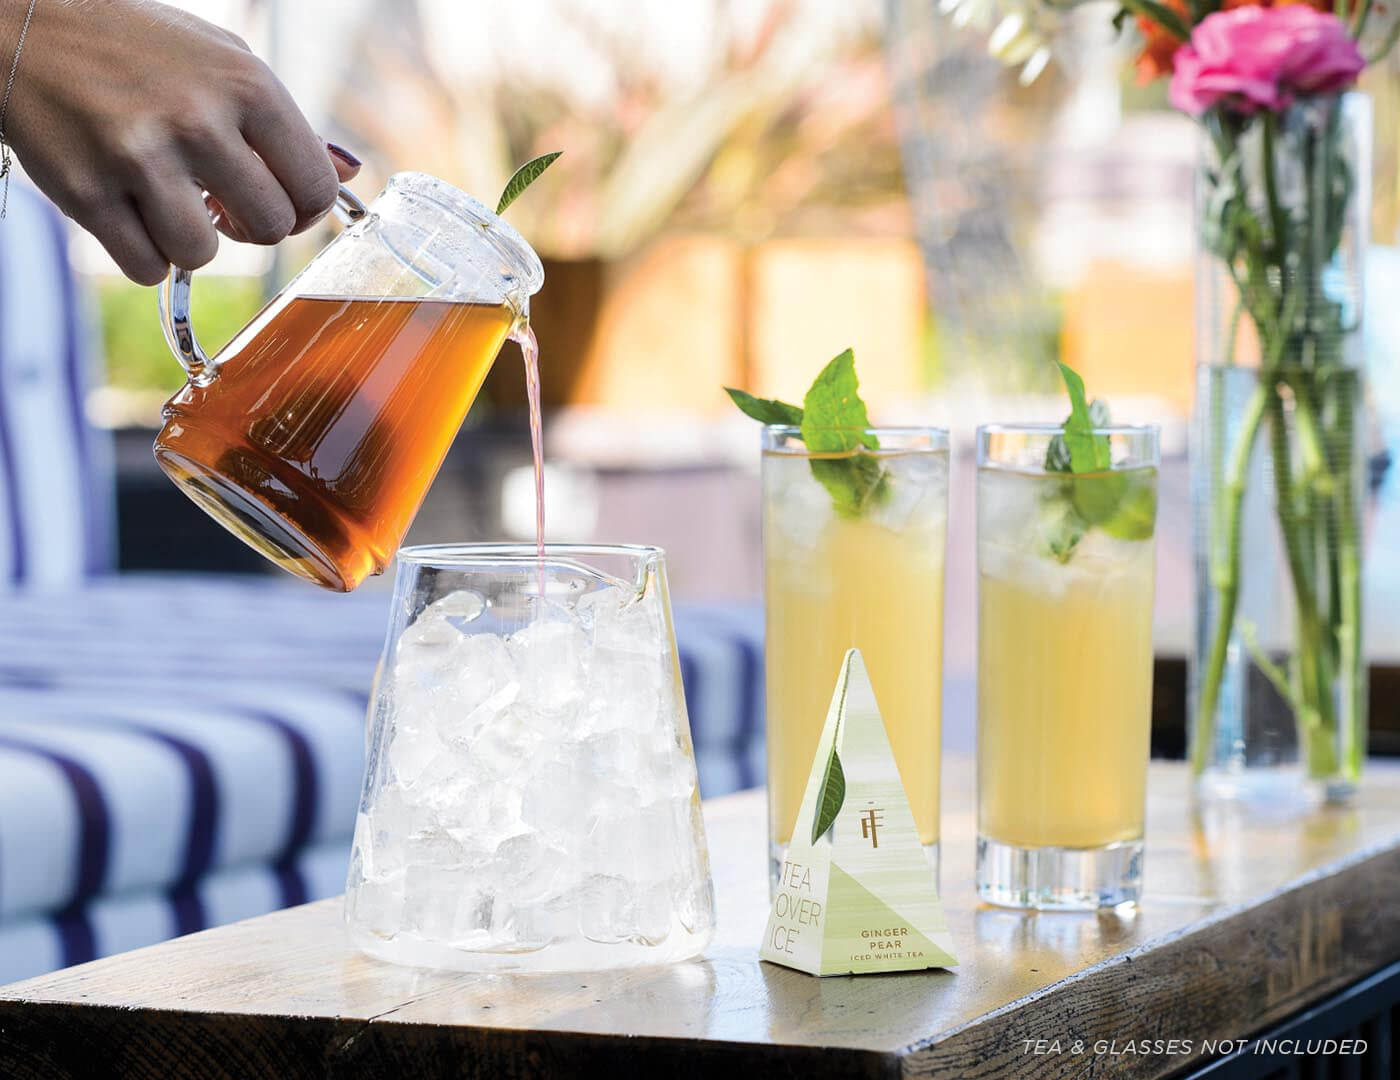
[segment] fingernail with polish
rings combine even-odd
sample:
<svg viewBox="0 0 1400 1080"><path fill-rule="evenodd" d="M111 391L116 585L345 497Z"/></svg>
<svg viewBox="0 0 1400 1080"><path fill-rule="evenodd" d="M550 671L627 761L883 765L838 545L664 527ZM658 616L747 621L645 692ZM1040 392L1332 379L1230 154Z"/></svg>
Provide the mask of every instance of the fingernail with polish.
<svg viewBox="0 0 1400 1080"><path fill-rule="evenodd" d="M350 167L359 167L363 164L360 159L352 153L334 142L326 142L327 150L334 156Z"/></svg>

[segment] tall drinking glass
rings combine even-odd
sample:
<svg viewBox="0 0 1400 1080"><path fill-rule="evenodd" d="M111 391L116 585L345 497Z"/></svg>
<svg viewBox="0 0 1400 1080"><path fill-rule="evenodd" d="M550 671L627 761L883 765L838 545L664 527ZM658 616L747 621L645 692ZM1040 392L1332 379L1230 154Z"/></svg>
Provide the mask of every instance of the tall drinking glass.
<svg viewBox="0 0 1400 1080"><path fill-rule="evenodd" d="M446 545L399 551L393 615L373 699L366 774L347 887L346 917L353 942L374 956L404 964L474 971L558 972L660 964L692 957L704 948L714 925L712 890L661 551L655 548L550 546L539 559L533 546Z"/></svg>
<svg viewBox="0 0 1400 1080"><path fill-rule="evenodd" d="M1111 467L1099 472L1074 474L1046 469L1059 426L994 426L978 430L978 825L977 880L979 895L990 903L1033 908L1096 908L1134 902L1140 897L1153 664L1152 638L1158 450L1158 429L1117 427L1100 430L1111 451Z"/></svg>
<svg viewBox="0 0 1400 1080"><path fill-rule="evenodd" d="M862 433L879 448L838 455L809 453L797 427L770 426L764 429L762 464L766 645L767 766L770 838L770 884L777 882L843 658L851 646L863 654L921 841L935 874L938 868L943 605L948 473L948 432L929 428L871 428Z"/></svg>

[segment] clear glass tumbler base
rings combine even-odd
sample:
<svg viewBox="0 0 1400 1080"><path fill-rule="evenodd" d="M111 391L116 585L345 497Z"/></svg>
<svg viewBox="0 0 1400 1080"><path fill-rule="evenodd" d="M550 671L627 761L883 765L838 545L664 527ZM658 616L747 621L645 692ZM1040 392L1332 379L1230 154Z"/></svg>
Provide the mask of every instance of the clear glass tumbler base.
<svg viewBox="0 0 1400 1080"><path fill-rule="evenodd" d="M987 903L1014 908L1058 910L1091 910L1138 902L1141 895L1143 841L1137 840L1088 849L1049 847L1027 848L1006 844L978 836L976 880L979 898Z"/></svg>
<svg viewBox="0 0 1400 1080"><path fill-rule="evenodd" d="M771 900L777 894L786 850L784 846L775 841L769 840L769 891ZM935 886L941 893L941 881L940 872L941 866L940 843L936 842L921 846L928 864L933 871Z"/></svg>

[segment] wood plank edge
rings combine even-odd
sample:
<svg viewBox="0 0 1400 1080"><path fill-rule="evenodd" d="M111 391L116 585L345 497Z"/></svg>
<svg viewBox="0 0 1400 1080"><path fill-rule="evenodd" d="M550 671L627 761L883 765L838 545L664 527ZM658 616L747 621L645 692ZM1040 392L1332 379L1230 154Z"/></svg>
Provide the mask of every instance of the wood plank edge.
<svg viewBox="0 0 1400 1080"><path fill-rule="evenodd" d="M950 1031L917 1042L899 1051L904 1078L965 1075L1024 1075L1033 1069L1038 1080L1069 1080L1103 1068L1124 1080L1159 1080L1207 1059L1200 1049L1201 1039L1234 1039L1253 1035L1398 959L1400 947L1400 850L1389 840L1314 871L1271 894L1248 903L1226 907L1193 926L1141 944ZM1174 1056L1133 1055L1094 1063L1092 1053L1027 1056L1025 1040L1056 1039L1065 1047L1077 1039L1088 1048L1101 1040L1192 1039L1193 1053ZM1037 917L1073 918L1078 916L1047 912Z"/></svg>
<svg viewBox="0 0 1400 1080"><path fill-rule="evenodd" d="M665 1076L667 1080L754 1075L802 1080L822 1075L888 1080L899 1077L899 1060L895 1054L847 1048L759 1044L722 1041L396 1022L391 1012L367 1020L266 1014L224 1013L9 1000L0 1002L0 1075L7 1080L77 1080L98 1075L120 1076L129 1080L241 1080L263 1076L289 1080L348 1080L371 1076L449 1077L476 1080L557 1076L616 1080L620 1076Z"/></svg>

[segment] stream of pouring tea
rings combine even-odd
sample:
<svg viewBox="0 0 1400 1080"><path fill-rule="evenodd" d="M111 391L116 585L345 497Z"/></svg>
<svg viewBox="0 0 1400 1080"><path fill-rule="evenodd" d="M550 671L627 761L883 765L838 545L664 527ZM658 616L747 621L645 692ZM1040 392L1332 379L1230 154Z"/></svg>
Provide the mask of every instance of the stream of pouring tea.
<svg viewBox="0 0 1400 1080"><path fill-rule="evenodd" d="M524 363L528 404L530 433L532 449L536 504L537 555L541 568L541 596L543 594L544 526L545 518L543 486L542 423L537 339L527 321L513 336L521 350Z"/></svg>

